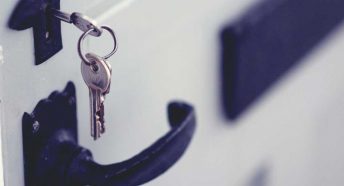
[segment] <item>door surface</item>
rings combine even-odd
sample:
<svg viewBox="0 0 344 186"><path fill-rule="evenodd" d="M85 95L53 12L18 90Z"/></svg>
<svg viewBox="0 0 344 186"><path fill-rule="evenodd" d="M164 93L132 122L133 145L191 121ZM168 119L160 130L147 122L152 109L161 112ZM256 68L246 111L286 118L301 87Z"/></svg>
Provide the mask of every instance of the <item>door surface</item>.
<svg viewBox="0 0 344 186"><path fill-rule="evenodd" d="M116 162L129 158L150 144L168 130L166 111L167 103L172 100L184 100L195 105L198 124L193 141L181 160L164 174L146 185L184 185L216 185L271 186L342 185L344 181L344 151L339 143L344 140L344 96L344 75L343 71L344 25L340 26L331 36L304 58L302 63L294 68L237 120L233 121L226 119L221 108L220 91L220 54L219 33L224 24L234 20L256 1L252 0L235 1L235 0L190 1L176 0L171 1L143 0L92 1L88 0L61 1L61 10L68 12L81 12L96 19L100 24L111 26L117 34L119 45L118 52L109 60L112 65L112 79L111 92L106 98L105 105L106 109L107 131L99 140L93 141L89 134L89 94L80 74L80 60L77 54L76 44L81 32L71 25L62 23L63 50L44 63L38 66L34 65L32 30L18 32L7 28L7 21L17 1L3 0L0 4L0 44L3 49L3 59L0 63L0 115L4 178L5 186L23 186L23 169L21 119L23 113L31 111L39 100L47 96L54 90L61 90L69 80L75 82L77 93L78 124L80 144L90 149L96 161L104 164ZM106 52L112 45L105 36L96 40L92 38L87 42L87 49L101 54Z"/></svg>

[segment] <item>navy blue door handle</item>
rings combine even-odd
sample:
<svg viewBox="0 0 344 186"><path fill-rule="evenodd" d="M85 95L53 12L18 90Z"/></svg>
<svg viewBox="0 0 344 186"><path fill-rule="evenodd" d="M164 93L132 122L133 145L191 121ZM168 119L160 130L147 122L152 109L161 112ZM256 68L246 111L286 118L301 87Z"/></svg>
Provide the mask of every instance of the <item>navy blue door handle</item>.
<svg viewBox="0 0 344 186"><path fill-rule="evenodd" d="M222 57L221 63L222 79L222 96L224 112L229 119L236 119L268 90L286 73L300 62L303 57L307 55L331 33L343 22L344 16L344 0L265 0L261 1L236 21L225 26L221 33Z"/></svg>
<svg viewBox="0 0 344 186"><path fill-rule="evenodd" d="M159 176L172 166L183 154L186 150L193 136L196 124L195 115L193 107L185 103L179 102L173 102L168 105L168 116L171 130L153 144L135 156L122 162L109 165L101 165L93 161L91 152L83 147L79 146L77 141L76 114L76 106L75 89L73 84L69 83L63 92L53 92L47 99L41 100L31 114L24 113L23 118L23 134L25 178L25 182L26 186L80 186L84 185L101 186L112 186L123 185L130 186L143 184Z"/></svg>

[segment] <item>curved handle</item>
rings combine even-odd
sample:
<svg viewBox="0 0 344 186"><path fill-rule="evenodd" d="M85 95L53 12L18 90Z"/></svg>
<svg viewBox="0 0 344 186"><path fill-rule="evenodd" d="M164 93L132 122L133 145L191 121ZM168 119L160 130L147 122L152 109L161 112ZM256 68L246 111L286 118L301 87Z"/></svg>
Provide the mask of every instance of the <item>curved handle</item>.
<svg viewBox="0 0 344 186"><path fill-rule="evenodd" d="M168 114L171 130L153 144L135 156L125 161L109 165L101 165L93 161L92 155L90 151L78 145L77 138L77 127L75 86L70 81L63 92L54 91L48 98L40 101L31 114L24 113L22 126L23 128L23 150L24 160L25 186L83 186L87 185L98 186L130 186L143 184L159 176L176 163L186 150L194 133L196 122L194 110L192 106L182 102L173 102L168 105Z"/></svg>
<svg viewBox="0 0 344 186"><path fill-rule="evenodd" d="M103 165L93 162L90 152L86 150L83 150L71 165L68 175L71 181L70 185L90 185L103 186L126 185L126 186L139 185L149 181L157 177L168 169L182 156L190 142L195 129L195 116L193 108L185 103L177 102L169 103L168 109L168 113L171 129L170 131L145 150L133 157L125 161L109 165Z"/></svg>

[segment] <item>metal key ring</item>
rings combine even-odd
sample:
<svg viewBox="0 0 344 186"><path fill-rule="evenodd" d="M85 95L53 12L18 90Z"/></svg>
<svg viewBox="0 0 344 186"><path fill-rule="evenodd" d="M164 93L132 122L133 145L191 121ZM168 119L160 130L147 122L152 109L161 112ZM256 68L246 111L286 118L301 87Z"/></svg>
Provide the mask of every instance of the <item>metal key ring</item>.
<svg viewBox="0 0 344 186"><path fill-rule="evenodd" d="M90 29L83 33L80 37L78 41L78 53L83 62L88 65L94 65L86 59L84 54L82 53L83 49L83 42L86 37L87 36L92 32L94 31L94 28L90 28ZM107 30L110 34L112 37L114 42L114 46L112 51L108 54L101 58L107 59L113 55L117 50L117 40L114 32L110 27L106 26L101 26L101 28Z"/></svg>

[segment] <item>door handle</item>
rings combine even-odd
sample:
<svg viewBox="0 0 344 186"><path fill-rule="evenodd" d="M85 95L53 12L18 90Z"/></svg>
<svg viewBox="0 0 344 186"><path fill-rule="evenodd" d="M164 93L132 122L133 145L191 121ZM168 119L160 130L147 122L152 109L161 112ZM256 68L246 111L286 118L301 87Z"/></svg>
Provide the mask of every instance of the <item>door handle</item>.
<svg viewBox="0 0 344 186"><path fill-rule="evenodd" d="M319 0L267 0L261 1L236 21L224 27L221 33L222 56L221 65L223 110L228 119L236 119L261 97L272 86L292 68L297 64L301 62L303 57L313 50L312 49L323 41L344 19L344 1L340 0L333 0L329 1Z"/></svg>
<svg viewBox="0 0 344 186"><path fill-rule="evenodd" d="M173 102L168 105L168 117L171 129L164 136L159 139L149 147L133 157L125 161L108 165L102 165L94 161L92 157L92 153L87 149L78 145L77 138L77 129L75 87L70 81L63 92L55 91L46 99L40 101L31 114L24 113L23 118L23 134L25 183L26 186L70 186L92 185L99 186L103 186L126 185L127 186L143 184L157 177L163 173L176 163L186 150L193 136L196 124L195 113L193 107L183 102Z"/></svg>

